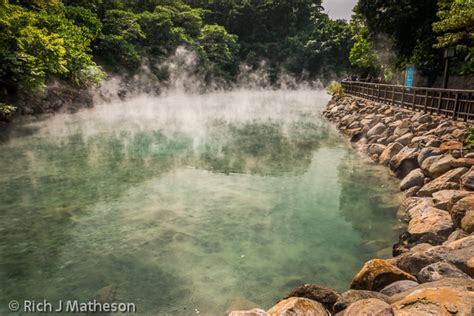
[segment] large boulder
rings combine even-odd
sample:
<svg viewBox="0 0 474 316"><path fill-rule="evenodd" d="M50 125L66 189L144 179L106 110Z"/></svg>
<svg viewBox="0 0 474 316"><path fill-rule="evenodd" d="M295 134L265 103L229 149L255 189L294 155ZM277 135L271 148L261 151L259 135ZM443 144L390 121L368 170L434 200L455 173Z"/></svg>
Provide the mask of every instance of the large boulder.
<svg viewBox="0 0 474 316"><path fill-rule="evenodd" d="M458 158L450 162L453 168L464 167L466 167L471 168L473 165L474 167L474 158Z"/></svg>
<svg viewBox="0 0 474 316"><path fill-rule="evenodd" d="M384 150L386 146L381 144L372 144L368 146L367 151L368 155L371 156L375 155L378 157Z"/></svg>
<svg viewBox="0 0 474 316"><path fill-rule="evenodd" d="M420 152L417 158L418 162L418 163L421 167L425 159L430 158L428 157L436 156L440 155L440 151L439 148L433 147L424 147Z"/></svg>
<svg viewBox="0 0 474 316"><path fill-rule="evenodd" d="M474 208L467 212L461 221L461 228L465 231L470 234L474 233Z"/></svg>
<svg viewBox="0 0 474 316"><path fill-rule="evenodd" d="M474 288L474 280L462 279L445 278L439 281L425 283L391 297L390 301L396 315L410 316L417 315L471 315L474 307L474 293L471 288Z"/></svg>
<svg viewBox="0 0 474 316"><path fill-rule="evenodd" d="M379 158L379 162L384 165L388 165L390 161L399 151L403 149L403 145L395 142L387 145L383 152L380 154Z"/></svg>
<svg viewBox="0 0 474 316"><path fill-rule="evenodd" d="M291 316L295 315L316 316L330 316L330 314L324 307L321 303L309 299L297 297L291 297L281 301L267 311L267 316Z"/></svg>
<svg viewBox="0 0 474 316"><path fill-rule="evenodd" d="M333 306L340 296L335 290L329 288L325 288L320 286L316 284L306 284L292 290L284 299L287 299L291 297L301 297L313 300L318 302L324 305L328 310L332 310Z"/></svg>
<svg viewBox="0 0 474 316"><path fill-rule="evenodd" d="M367 137L379 136L380 135L385 131L387 127L385 124L381 123L378 123L370 129L367 133Z"/></svg>
<svg viewBox="0 0 474 316"><path fill-rule="evenodd" d="M440 176L453 168L451 163L455 158L451 155L447 155L432 163L428 170L429 176L432 178L436 178Z"/></svg>
<svg viewBox="0 0 474 316"><path fill-rule="evenodd" d="M418 149L409 147L405 147L394 156L392 158L389 163L389 166L392 172L399 178L403 178L410 172L418 167L418 163L417 158L419 154Z"/></svg>
<svg viewBox="0 0 474 316"><path fill-rule="evenodd" d="M474 190L474 167L471 167L470 170L461 177L461 182L462 186L470 190Z"/></svg>
<svg viewBox="0 0 474 316"><path fill-rule="evenodd" d="M474 270L470 269L469 260L473 257L474 249L474 235L473 235L451 242L436 246L424 247L417 250L415 246L411 251L402 254L394 259L394 264L402 270L413 275L417 275L421 269L433 263L441 261L450 262L462 271L472 277L474 276Z"/></svg>
<svg viewBox="0 0 474 316"><path fill-rule="evenodd" d="M402 280L393 283L387 286L380 291L380 293L389 296L389 297L397 294L419 285L417 282L409 280Z"/></svg>
<svg viewBox="0 0 474 316"><path fill-rule="evenodd" d="M423 160L423 161L420 166L420 167L424 173L428 176L430 176L429 169L430 171L431 166L441 159L444 156L440 155L432 155Z"/></svg>
<svg viewBox="0 0 474 316"><path fill-rule="evenodd" d="M463 198L459 200L450 208L449 209L450 214L451 214L453 221L456 227L460 227L461 226L461 222L465 215L468 211L474 210L474 194L470 194L472 195L468 195Z"/></svg>
<svg viewBox="0 0 474 316"><path fill-rule="evenodd" d="M409 197L402 202L397 213L397 216L402 218L408 222L413 218L417 216L422 213L425 209L434 206L433 199L429 198L413 197Z"/></svg>
<svg viewBox="0 0 474 316"><path fill-rule="evenodd" d="M466 191L458 190L441 190L443 191L438 191L432 194L433 198L434 207L444 210L448 211L448 206L451 199L458 194L462 194Z"/></svg>
<svg viewBox="0 0 474 316"><path fill-rule="evenodd" d="M431 282L439 280L443 278L470 278L469 276L452 264L444 261L433 263L425 267L419 272L417 276L418 280L422 283Z"/></svg>
<svg viewBox="0 0 474 316"><path fill-rule="evenodd" d="M405 146L406 146L410 143L413 138L413 134L411 133L407 133L394 140L397 142Z"/></svg>
<svg viewBox="0 0 474 316"><path fill-rule="evenodd" d="M407 232L413 236L417 236L429 234L431 236L443 241L446 240L449 235L453 230L454 225L451 217L449 213L445 211L438 209L434 207L425 208L414 216L411 219L408 226Z"/></svg>
<svg viewBox="0 0 474 316"><path fill-rule="evenodd" d="M372 291L360 290L349 290L342 293L341 296L334 305L334 310L336 313L341 311L345 309L352 304L358 301L371 298L375 298L384 301L388 303L389 297L383 294L376 292Z"/></svg>
<svg viewBox="0 0 474 316"><path fill-rule="evenodd" d="M449 140L447 141L442 143L439 147L440 151L443 153L447 152L451 152L455 150L460 150L463 148L463 144L461 142L453 140Z"/></svg>
<svg viewBox="0 0 474 316"><path fill-rule="evenodd" d="M382 289L386 286L394 282L401 280L409 280L416 281L415 277L405 272L381 259L373 259L364 264L363 268L353 277L351 284L351 289L363 290L378 291Z"/></svg>
<svg viewBox="0 0 474 316"><path fill-rule="evenodd" d="M413 170L404 178L403 179L400 184L400 190L403 191L410 189L412 187L418 186L420 187L424 185L425 177L425 176L420 168L416 168L418 169Z"/></svg>
<svg viewBox="0 0 474 316"><path fill-rule="evenodd" d="M392 307L387 303L380 299L373 298L366 299L360 300L350 305L344 312L344 316L356 316L369 315L386 316L390 316L394 315Z"/></svg>
<svg viewBox="0 0 474 316"><path fill-rule="evenodd" d="M418 193L419 196L431 196L434 192L449 189L458 189L459 185L458 183L461 176L465 174L468 169L463 167L451 170L447 172L441 176L426 184L422 187Z"/></svg>

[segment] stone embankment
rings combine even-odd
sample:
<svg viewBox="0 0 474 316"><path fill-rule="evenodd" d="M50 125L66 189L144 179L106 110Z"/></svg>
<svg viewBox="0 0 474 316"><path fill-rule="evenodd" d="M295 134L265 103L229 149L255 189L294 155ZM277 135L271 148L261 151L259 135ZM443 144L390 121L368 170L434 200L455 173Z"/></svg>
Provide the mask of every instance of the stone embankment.
<svg viewBox="0 0 474 316"><path fill-rule="evenodd" d="M323 114L326 118L335 123L338 129L349 137L354 147L366 154L375 162L387 166L393 174L401 180L400 189L405 196L397 215L407 223L406 232L401 235L398 243L393 246L393 259L374 259L364 264L360 271L354 276L348 291L342 293L314 284L308 284L295 289L268 311L258 309L230 312L230 316L324 315L474 315L474 221L474 148L464 147L462 142L468 131L468 124L441 117L406 110L356 98L345 97L332 99Z"/></svg>

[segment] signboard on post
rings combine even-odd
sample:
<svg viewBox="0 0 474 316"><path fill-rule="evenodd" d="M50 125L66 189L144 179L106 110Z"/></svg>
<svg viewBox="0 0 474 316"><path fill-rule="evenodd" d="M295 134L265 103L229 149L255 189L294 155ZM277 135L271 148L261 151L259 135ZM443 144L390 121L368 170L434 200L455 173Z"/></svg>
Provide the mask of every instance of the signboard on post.
<svg viewBox="0 0 474 316"><path fill-rule="evenodd" d="M405 77L405 87L409 89L413 87L414 82L414 78L416 69L415 70L415 65L411 64L410 64L406 66Z"/></svg>

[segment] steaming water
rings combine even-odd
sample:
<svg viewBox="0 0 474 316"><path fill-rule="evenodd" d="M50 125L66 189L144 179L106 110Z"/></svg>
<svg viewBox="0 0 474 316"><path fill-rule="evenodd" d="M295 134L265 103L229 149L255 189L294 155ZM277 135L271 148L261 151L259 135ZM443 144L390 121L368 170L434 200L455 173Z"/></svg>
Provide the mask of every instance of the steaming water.
<svg viewBox="0 0 474 316"><path fill-rule="evenodd" d="M0 145L0 314L7 315L7 302L12 299L46 299L51 302L70 299L85 301L93 298L98 289L111 285L117 287L117 300L136 303L139 314L164 315L222 315L226 310L259 306L266 309L292 288L303 283L317 283L343 290L363 262L375 256L388 256L397 235L395 183L384 170L358 157L336 130L318 116L329 98L324 93L312 91L236 91L198 96L174 94L158 98L141 97L128 102L101 106L72 115L59 115L40 121L18 123L11 129L8 140Z"/></svg>

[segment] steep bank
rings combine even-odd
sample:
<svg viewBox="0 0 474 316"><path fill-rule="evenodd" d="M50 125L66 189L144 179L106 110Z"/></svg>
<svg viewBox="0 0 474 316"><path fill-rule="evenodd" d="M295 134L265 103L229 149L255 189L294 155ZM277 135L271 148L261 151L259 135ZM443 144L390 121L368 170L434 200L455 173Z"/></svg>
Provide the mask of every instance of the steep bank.
<svg viewBox="0 0 474 316"><path fill-rule="evenodd" d="M373 161L387 166L395 176L401 179L400 188L404 193L405 198L398 211L400 219L407 222L407 229L393 249L393 258L386 260L375 259L367 262L353 278L349 291L342 293L315 285L307 285L297 288L276 305L266 312L260 309L230 312L231 316L250 315L285 315L291 311L297 315L452 315L472 315L474 307L474 226L474 149L463 146L462 141L467 133L469 125L463 122L456 122L446 118L406 110L356 98L344 97L332 99L323 113L324 117L335 123L339 130L349 137L353 146L370 157Z"/></svg>

